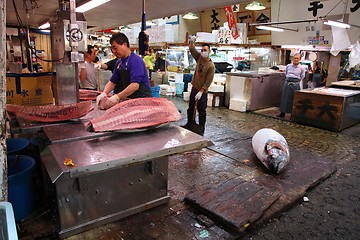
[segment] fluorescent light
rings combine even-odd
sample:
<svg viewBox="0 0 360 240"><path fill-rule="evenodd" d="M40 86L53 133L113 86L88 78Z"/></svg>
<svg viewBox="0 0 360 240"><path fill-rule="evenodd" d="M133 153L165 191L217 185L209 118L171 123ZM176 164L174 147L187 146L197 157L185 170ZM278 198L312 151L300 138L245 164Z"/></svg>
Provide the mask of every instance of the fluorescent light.
<svg viewBox="0 0 360 240"><path fill-rule="evenodd" d="M38 29L46 29L50 27L50 23L48 22L45 23L38 27Z"/></svg>
<svg viewBox="0 0 360 240"><path fill-rule="evenodd" d="M195 20L193 19L198 19L198 16L195 14L191 12L188 13L183 16L184 19Z"/></svg>
<svg viewBox="0 0 360 240"><path fill-rule="evenodd" d="M92 0L76 8L76 12L78 12L83 13L87 11L103 4L110 1L111 0Z"/></svg>
<svg viewBox="0 0 360 240"><path fill-rule="evenodd" d="M284 32L284 29L279 28L275 27L263 26L256 26L257 29L259 29L273 31L280 32Z"/></svg>
<svg viewBox="0 0 360 240"><path fill-rule="evenodd" d="M344 23L337 21L327 20L323 22L324 24L332 26L342 28L346 28L344 29L350 28L350 25L345 23Z"/></svg>
<svg viewBox="0 0 360 240"><path fill-rule="evenodd" d="M256 1L253 2L248 4L245 8L247 10L264 10L266 8L263 4Z"/></svg>

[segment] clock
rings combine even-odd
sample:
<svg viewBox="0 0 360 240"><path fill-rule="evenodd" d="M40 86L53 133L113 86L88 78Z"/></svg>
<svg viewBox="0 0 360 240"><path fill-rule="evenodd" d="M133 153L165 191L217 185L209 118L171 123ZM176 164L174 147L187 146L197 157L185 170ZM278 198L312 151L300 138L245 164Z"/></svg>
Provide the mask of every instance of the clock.
<svg viewBox="0 0 360 240"><path fill-rule="evenodd" d="M308 56L308 59L312 61L316 61L317 59L317 53L313 52L310 52Z"/></svg>

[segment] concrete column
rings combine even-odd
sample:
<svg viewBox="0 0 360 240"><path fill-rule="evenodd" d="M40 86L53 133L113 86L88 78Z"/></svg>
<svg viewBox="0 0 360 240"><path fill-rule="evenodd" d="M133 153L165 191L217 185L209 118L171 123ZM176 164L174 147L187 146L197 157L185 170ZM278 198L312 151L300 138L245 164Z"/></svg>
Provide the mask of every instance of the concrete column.
<svg viewBox="0 0 360 240"><path fill-rule="evenodd" d="M6 1L0 1L0 29L4 29L0 32L0 201L7 201L7 164L6 151L5 130L5 117L6 95L6 31L4 31L6 28Z"/></svg>

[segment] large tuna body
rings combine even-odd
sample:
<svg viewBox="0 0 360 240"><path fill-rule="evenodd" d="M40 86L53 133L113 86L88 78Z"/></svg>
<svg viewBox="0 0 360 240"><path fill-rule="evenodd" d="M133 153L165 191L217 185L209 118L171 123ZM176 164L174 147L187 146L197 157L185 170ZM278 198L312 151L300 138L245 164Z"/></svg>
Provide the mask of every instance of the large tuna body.
<svg viewBox="0 0 360 240"><path fill-rule="evenodd" d="M90 111L93 109L92 102L90 101L85 101L79 103L73 104L54 106L56 105L34 106L27 106L11 104L6 104L6 111L13 113L18 117L31 121L42 122L58 122L67 120L76 119L86 115Z"/></svg>
<svg viewBox="0 0 360 240"><path fill-rule="evenodd" d="M160 125L165 123L179 120L181 116L174 104L165 98L138 98L121 102L106 111L104 115L91 120L91 124L95 132L110 131L132 130L152 127Z"/></svg>
<svg viewBox="0 0 360 240"><path fill-rule="evenodd" d="M96 100L96 97L102 93L101 91L91 90L83 89L79 89L79 97L81 101L90 100Z"/></svg>
<svg viewBox="0 0 360 240"><path fill-rule="evenodd" d="M284 170L284 169L289 162L290 156L289 150L287 142L283 136L279 133L272 129L266 128L258 130L255 134L252 139L252 144L253 150L256 155L259 159L265 166L267 168L271 171L275 173L279 173Z"/></svg>

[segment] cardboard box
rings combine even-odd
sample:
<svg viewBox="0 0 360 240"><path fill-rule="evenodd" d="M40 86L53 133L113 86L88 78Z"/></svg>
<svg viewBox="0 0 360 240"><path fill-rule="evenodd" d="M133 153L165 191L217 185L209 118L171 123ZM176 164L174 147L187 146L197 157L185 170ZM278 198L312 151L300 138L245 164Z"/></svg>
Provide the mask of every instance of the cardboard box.
<svg viewBox="0 0 360 240"><path fill-rule="evenodd" d="M6 75L6 103L10 104L27 105L38 105L53 104L53 99L52 82L54 75L51 71L46 73L20 74L10 73Z"/></svg>

